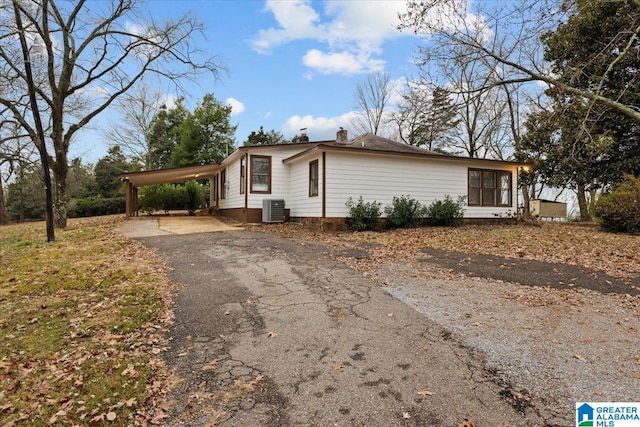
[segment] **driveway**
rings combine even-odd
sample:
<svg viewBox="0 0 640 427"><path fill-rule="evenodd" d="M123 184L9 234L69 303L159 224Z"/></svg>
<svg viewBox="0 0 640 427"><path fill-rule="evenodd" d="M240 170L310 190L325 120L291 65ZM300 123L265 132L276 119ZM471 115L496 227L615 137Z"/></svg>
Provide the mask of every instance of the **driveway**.
<svg viewBox="0 0 640 427"><path fill-rule="evenodd" d="M242 229L239 227L229 225L212 216L142 216L127 219L119 226L118 231L122 234L128 237L135 238L176 234L187 234Z"/></svg>
<svg viewBox="0 0 640 427"><path fill-rule="evenodd" d="M165 257L173 280L182 285L174 300L175 323L169 332L172 345L165 358L177 374L166 410L166 426L468 426L567 426L575 424L575 402L596 401L636 401L640 391L640 358L636 341L640 323L639 290L603 273L569 265L425 249L424 255L398 263L382 262L363 276L336 259L367 259L371 248L353 245L335 246L305 241L286 240L273 235L240 230L183 234L172 234L159 223L146 223L136 237ZM462 424L466 418L476 423Z"/></svg>
<svg viewBox="0 0 640 427"><path fill-rule="evenodd" d="M170 331L171 348L166 354L167 363L176 370L176 380L165 422L167 426L455 426L467 419L474 420L478 426L550 426L530 404L527 396L509 385L508 381L486 365L485 356L466 346L449 330L415 308L390 295L386 290L332 258L333 248L309 242L299 243L269 235L239 230L191 234L172 234L137 237L145 244L158 250L172 269L170 278L183 286L175 297L175 322Z"/></svg>

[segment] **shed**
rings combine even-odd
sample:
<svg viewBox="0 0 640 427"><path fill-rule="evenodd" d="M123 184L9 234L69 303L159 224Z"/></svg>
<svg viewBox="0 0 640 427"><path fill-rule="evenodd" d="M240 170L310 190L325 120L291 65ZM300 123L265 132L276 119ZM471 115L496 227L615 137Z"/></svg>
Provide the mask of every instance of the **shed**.
<svg viewBox="0 0 640 427"><path fill-rule="evenodd" d="M567 203L540 199L530 200L530 213L532 217L566 219L567 215Z"/></svg>

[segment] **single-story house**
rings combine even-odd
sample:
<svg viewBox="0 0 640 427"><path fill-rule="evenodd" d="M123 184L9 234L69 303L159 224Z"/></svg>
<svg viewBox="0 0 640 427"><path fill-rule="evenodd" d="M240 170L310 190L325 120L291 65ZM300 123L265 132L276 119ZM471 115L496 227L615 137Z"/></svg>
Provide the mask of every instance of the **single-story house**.
<svg viewBox="0 0 640 427"><path fill-rule="evenodd" d="M127 182L127 217L137 213L137 187L165 182L175 182L208 177L211 181L211 205L223 215L244 222L279 221L285 219L299 220L310 219L325 223L341 220L348 216L347 200L362 197L365 202L378 201L384 207L391 204L393 197L408 196L426 205L449 196L455 200L460 196L465 197L465 219L480 219L510 216L517 212L517 187L518 168L529 166L518 162L466 158L433 152L370 134L348 139L346 129L337 132L336 140L311 142L303 135L301 143L263 146L239 147L219 164L166 170L122 174L123 180Z"/></svg>

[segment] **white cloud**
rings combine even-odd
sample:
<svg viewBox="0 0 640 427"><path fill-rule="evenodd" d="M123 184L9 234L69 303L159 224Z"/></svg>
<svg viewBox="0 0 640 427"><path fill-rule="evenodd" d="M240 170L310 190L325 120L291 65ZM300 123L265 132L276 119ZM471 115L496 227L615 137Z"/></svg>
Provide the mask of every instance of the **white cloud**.
<svg viewBox="0 0 640 427"><path fill-rule="evenodd" d="M365 73L382 70L385 61L372 59L370 56L366 55L357 56L349 52L331 53L327 54L315 49L312 49L306 53L303 59L303 63L307 66L316 70L322 74L341 73L349 75L350 74Z"/></svg>
<svg viewBox="0 0 640 427"><path fill-rule="evenodd" d="M232 109L231 114L232 117L237 115L240 114L245 111L245 105L240 101L234 98L229 98L225 101L226 105L230 105Z"/></svg>
<svg viewBox="0 0 640 427"><path fill-rule="evenodd" d="M163 105L168 109L172 109L176 107L177 103L177 98L175 95L169 94L164 94L159 97L158 102L157 108L159 108Z"/></svg>
<svg viewBox="0 0 640 427"><path fill-rule="evenodd" d="M312 141L325 140L334 140L337 132L341 126L349 131L354 114L352 111L339 116L330 118L324 117L315 117L311 115L300 116L296 115L291 117L286 120L282 128L284 134L288 137L301 134L301 128L306 128L305 132Z"/></svg>
<svg viewBox="0 0 640 427"><path fill-rule="evenodd" d="M406 10L405 2L394 0L383 0L371 2L351 1L327 1L322 15L313 8L310 0L283 1L268 0L264 11L271 12L277 22L277 26L261 30L252 42L252 46L255 51L264 54L279 46L295 40L314 40L328 47L324 49L311 49L304 56L303 61L306 66L321 73L343 73L347 74L366 73L381 69L385 62L374 57L381 54L382 42L391 38L407 36L411 34L401 32L397 29L398 13ZM306 78L311 78L307 73Z"/></svg>

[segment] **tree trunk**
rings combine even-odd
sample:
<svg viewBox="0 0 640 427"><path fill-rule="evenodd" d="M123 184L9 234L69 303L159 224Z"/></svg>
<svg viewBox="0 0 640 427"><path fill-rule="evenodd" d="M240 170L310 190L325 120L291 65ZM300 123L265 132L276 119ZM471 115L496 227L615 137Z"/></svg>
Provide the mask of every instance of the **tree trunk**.
<svg viewBox="0 0 640 427"><path fill-rule="evenodd" d="M55 200L54 209L55 227L60 229L64 229L67 225L67 203L68 205L66 182L66 169L64 175L59 176L59 174L55 172L55 182L56 190L55 194L56 198Z"/></svg>
<svg viewBox="0 0 640 427"><path fill-rule="evenodd" d="M5 198L4 193L2 179L0 176L0 225L5 225L9 223L8 214L6 208Z"/></svg>
<svg viewBox="0 0 640 427"><path fill-rule="evenodd" d="M586 193L585 184L579 183L577 187L577 194L578 204L580 212L580 220L584 222L588 222L592 220L589 213L588 204L586 197Z"/></svg>
<svg viewBox="0 0 640 427"><path fill-rule="evenodd" d="M531 218L530 211L530 197L529 190L530 186L526 184L522 186L523 204L523 210L522 214L524 219L529 219Z"/></svg>

